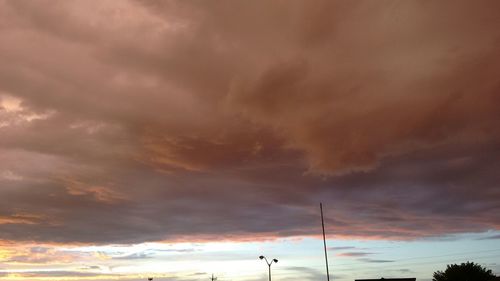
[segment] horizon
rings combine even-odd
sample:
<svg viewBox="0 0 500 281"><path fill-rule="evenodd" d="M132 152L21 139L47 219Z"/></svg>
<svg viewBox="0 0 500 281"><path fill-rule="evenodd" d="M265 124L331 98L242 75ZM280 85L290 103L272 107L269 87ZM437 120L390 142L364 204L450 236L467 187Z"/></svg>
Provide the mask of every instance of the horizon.
<svg viewBox="0 0 500 281"><path fill-rule="evenodd" d="M279 260L271 265L273 280L327 280L319 204L323 204L331 281L388 278L415 278L426 281L450 264L472 261L500 275L500 75L500 2L492 0L468 1L327 1L261 1L37 0L0 0L0 281L139 280L208 281L213 275L219 281L268 281L268 266L259 256Z"/></svg>

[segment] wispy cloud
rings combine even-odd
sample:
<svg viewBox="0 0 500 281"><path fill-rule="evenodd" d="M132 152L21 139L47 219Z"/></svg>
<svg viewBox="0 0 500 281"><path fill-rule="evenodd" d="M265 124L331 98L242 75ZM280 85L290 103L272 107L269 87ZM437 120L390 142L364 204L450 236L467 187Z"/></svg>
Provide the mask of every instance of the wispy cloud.
<svg viewBox="0 0 500 281"><path fill-rule="evenodd" d="M349 250L356 249L356 247L352 246L340 246L338 247L328 247L328 250L338 251L345 250Z"/></svg>
<svg viewBox="0 0 500 281"><path fill-rule="evenodd" d="M479 238L477 239L482 240L493 240L500 239L500 234L498 235L493 235L485 237Z"/></svg>
<svg viewBox="0 0 500 281"><path fill-rule="evenodd" d="M344 257L362 257L374 254L370 252L342 252L344 253L340 253L336 254L337 256Z"/></svg>
<svg viewBox="0 0 500 281"><path fill-rule="evenodd" d="M377 259L364 258L360 258L359 260L364 262L371 263L391 263L396 261L393 260Z"/></svg>
<svg viewBox="0 0 500 281"><path fill-rule="evenodd" d="M154 255L154 253L150 252L139 252L141 253L136 253L120 256L113 256L112 259L123 260L130 260L147 259L151 259Z"/></svg>

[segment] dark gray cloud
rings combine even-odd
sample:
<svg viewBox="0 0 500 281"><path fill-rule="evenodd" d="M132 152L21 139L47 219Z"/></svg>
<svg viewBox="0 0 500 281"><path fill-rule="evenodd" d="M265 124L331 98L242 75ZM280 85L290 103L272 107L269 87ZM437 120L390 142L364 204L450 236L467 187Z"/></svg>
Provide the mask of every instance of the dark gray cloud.
<svg viewBox="0 0 500 281"><path fill-rule="evenodd" d="M134 253L129 255L113 257L113 259L116 259L121 260L119 259L126 260L137 260L148 259L153 258L154 254L153 253L141 252L139 253Z"/></svg>
<svg viewBox="0 0 500 281"><path fill-rule="evenodd" d="M489 240L500 239L500 235L492 235L487 237L481 238L478 239L482 240Z"/></svg>
<svg viewBox="0 0 500 281"><path fill-rule="evenodd" d="M328 247L328 250L339 251L346 250L350 250L357 249L357 247L353 246L340 246L338 247Z"/></svg>
<svg viewBox="0 0 500 281"><path fill-rule="evenodd" d="M52 1L0 1L0 204L0 239L31 241L126 243L160 240L226 239L257 239L269 237L318 234L318 201L325 203L328 234L389 239L410 239L474 231L498 230L500 206L499 180L500 156L499 72L500 26L497 14L499 2L446 1L437 3L369 1L351 3L326 1L304 2L175 2L125 1L92 3L59 1L55 8Z"/></svg>
<svg viewBox="0 0 500 281"><path fill-rule="evenodd" d="M208 276L208 273L206 272L196 272L189 275L190 276Z"/></svg>
<svg viewBox="0 0 500 281"><path fill-rule="evenodd" d="M364 258L360 258L359 260L364 262L371 263L389 263L394 262L394 260L390 260L376 259Z"/></svg>
<svg viewBox="0 0 500 281"><path fill-rule="evenodd" d="M367 252L344 252L337 254L337 256L348 257L362 257L374 254L375 253Z"/></svg>

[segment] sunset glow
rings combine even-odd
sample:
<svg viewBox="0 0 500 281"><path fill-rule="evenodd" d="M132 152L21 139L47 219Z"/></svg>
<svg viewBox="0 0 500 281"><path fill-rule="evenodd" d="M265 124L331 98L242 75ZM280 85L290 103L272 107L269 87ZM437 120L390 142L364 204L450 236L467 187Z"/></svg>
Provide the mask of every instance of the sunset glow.
<svg viewBox="0 0 500 281"><path fill-rule="evenodd" d="M138 280L206 281L214 275L218 281L268 281L268 266L259 255L280 260L272 266L273 281L326 280L319 202L323 203L331 281L349 281L366 278L415 277L419 281L432 281L432 274L452 263L476 262L500 276L500 5L500 1L377 1L359 0L277 1L21 0L0 0L0 281L73 280Z"/></svg>

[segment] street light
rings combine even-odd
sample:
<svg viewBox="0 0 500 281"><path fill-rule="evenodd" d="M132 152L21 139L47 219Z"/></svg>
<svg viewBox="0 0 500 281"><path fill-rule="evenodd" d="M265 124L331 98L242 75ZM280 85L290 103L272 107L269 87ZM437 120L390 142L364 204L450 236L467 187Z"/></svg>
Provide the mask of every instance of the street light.
<svg viewBox="0 0 500 281"><path fill-rule="evenodd" d="M261 255L260 257L259 255L259 259L264 259L266 262L268 266L269 270L269 281L271 281L271 265L273 262L276 263L279 261L276 259L272 259L271 262L268 262L267 258L265 256Z"/></svg>

